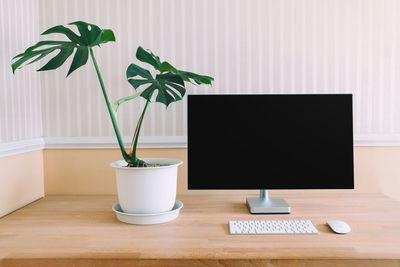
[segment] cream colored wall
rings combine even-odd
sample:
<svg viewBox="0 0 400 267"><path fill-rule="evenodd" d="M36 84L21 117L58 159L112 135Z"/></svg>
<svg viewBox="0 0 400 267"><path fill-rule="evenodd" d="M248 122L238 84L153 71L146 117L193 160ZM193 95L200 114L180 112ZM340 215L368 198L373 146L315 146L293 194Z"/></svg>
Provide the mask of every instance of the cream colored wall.
<svg viewBox="0 0 400 267"><path fill-rule="evenodd" d="M46 194L116 194L117 192L114 175L114 171L109 165L110 162L120 159L119 150L115 149L88 149L52 150L46 149L44 152L45 170L44 168L45 182L45 190ZM400 170L399 166L400 152L400 147L355 147L355 187L357 192L380 192L385 194L400 201ZM183 160L184 164L180 166L179 170L178 185L178 194L202 194L210 191L187 191L187 151L184 147L177 149L140 149L138 152L140 157L164 157L177 158ZM216 194L224 194L237 193L234 191L221 191L211 191ZM242 192L255 193L257 191L244 191Z"/></svg>
<svg viewBox="0 0 400 267"><path fill-rule="evenodd" d="M118 149L44 149L45 175L45 190L46 194L117 194L114 170L109 164L113 161L118 160L122 158ZM184 164L179 168L179 180L181 184L186 177L186 149L139 149L138 154L141 157L161 157L176 158L184 160ZM179 188L184 188L180 185Z"/></svg>
<svg viewBox="0 0 400 267"><path fill-rule="evenodd" d="M46 149L0 158L0 217L45 195L60 194L117 194L114 169L109 166L110 162L121 158L119 150L115 149ZM355 147L355 192L380 192L400 201L400 170L399 166L400 152L400 147ZM138 150L140 157L166 157L182 159L185 163L179 167L178 187L178 194L199 194L210 193L210 191L187 191L187 151L184 147L175 149L142 149ZM238 193L235 191L228 191L214 190L214 194L227 194ZM258 193L255 190L251 191L245 190L240 193L249 194ZM273 194L279 194L283 191L273 191ZM329 193L334 190L323 191ZM290 194L289 190L284 192Z"/></svg>
<svg viewBox="0 0 400 267"><path fill-rule="evenodd" d="M358 147L355 151L355 170L356 188L365 192L381 192L400 201L400 147Z"/></svg>
<svg viewBox="0 0 400 267"><path fill-rule="evenodd" d="M44 168L43 159L43 153L41 149L37 151L29 152L7 157L0 158L0 217L1 217L44 196L44 183L43 179L44 175L43 166Z"/></svg>

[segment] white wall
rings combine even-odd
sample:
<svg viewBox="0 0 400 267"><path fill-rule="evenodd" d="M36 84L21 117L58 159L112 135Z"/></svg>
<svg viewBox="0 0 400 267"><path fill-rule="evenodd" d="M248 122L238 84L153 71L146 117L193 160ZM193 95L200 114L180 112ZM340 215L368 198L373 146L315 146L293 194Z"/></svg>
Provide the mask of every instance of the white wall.
<svg viewBox="0 0 400 267"><path fill-rule="evenodd" d="M216 80L213 87L189 88L190 93L355 93L354 122L357 141L373 141L400 144L400 94L398 90L400 83L400 30L399 25L400 3L396 0L223 0L112 0L91 1L87 0L39 0L39 13L33 1L19 1L4 0L0 2L2 48L0 77L2 84L0 102L1 142L31 138L41 135L40 120L40 93L38 82L40 77L42 90L43 136L50 137L114 136L91 61L65 80L68 64L60 70L38 73L34 73L32 66L27 67L12 77L9 64L12 56L39 40L39 33L53 26L79 20L84 20L115 31L117 42L103 45L101 49L94 48L112 101L130 94L134 91L125 80L125 70L129 63L136 62L134 55L138 44L151 49L162 58L170 61L180 68L214 76ZM164 106L157 104L151 106L144 124L142 136L186 136L186 110L184 101L173 105L165 112ZM119 116L123 135L132 135L135 119L131 115L138 115L144 103L134 102L122 107Z"/></svg>
<svg viewBox="0 0 400 267"><path fill-rule="evenodd" d="M214 76L216 81L212 88L189 89L189 93L354 93L355 132L359 140L399 140L400 128L400 92L400 57L399 0L310 0L258 1L176 0L172 1L154 0L140 0L90 1L86 0L62 1L40 0L41 19L40 23L41 31L55 25L78 20L85 20L114 30L118 43L105 45L96 51L104 78L113 100L132 93L132 89L125 79L125 70L129 63L135 62L134 53L138 44L151 49L163 59L169 60L180 68ZM93 68L91 63L64 80L67 69L42 75L45 136L112 136L113 134ZM164 111L164 106L157 104L150 107L143 131L143 136L186 136L186 125L185 102L181 102ZM119 114L123 135L131 135L134 125L131 115L139 113L139 107L135 102L124 107Z"/></svg>
<svg viewBox="0 0 400 267"><path fill-rule="evenodd" d="M29 46L38 41L39 27L39 19L38 2L34 0L27 1L23 0L0 0L0 42L1 46L0 51L0 143L14 143L19 141L36 139L42 136L41 97L40 76L31 68L17 70L15 75L12 74L11 63L11 58L22 52Z"/></svg>

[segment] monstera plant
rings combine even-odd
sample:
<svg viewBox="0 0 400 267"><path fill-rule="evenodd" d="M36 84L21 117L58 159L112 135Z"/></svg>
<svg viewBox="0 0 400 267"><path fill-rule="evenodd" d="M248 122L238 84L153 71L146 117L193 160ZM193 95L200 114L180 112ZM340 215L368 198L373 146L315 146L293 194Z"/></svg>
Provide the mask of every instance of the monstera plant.
<svg viewBox="0 0 400 267"><path fill-rule="evenodd" d="M14 73L17 69L29 64L36 62L53 53L58 52L48 62L41 67L38 71L46 71L56 69L62 65L69 57L73 55L73 59L67 74L67 77L78 68L86 64L90 54L102 91L122 155L129 167L143 167L147 166L146 162L138 158L136 152L140 130L149 103L153 101L159 102L167 106L173 102L179 101L184 97L186 90L185 83L188 82L196 85L205 84L211 85L213 78L208 76L200 75L190 72L179 70L166 61L162 62L159 57L139 46L136 53L136 57L139 61L150 64L157 73L154 77L150 71L135 64L131 64L127 69L126 74L128 80L135 90L137 92L131 96L124 97L116 102L116 110L114 111L108 97L107 92L94 55L93 48L100 45L111 41L115 41L115 37L113 31L109 29L101 29L95 25L80 21L69 23L76 27L80 35L77 34L69 28L59 25L51 28L42 33L42 35L55 34L63 34L69 41L53 41L47 40L38 42L13 58L12 69ZM125 149L115 113L119 105L138 96L145 98L146 102L138 121L129 152Z"/></svg>

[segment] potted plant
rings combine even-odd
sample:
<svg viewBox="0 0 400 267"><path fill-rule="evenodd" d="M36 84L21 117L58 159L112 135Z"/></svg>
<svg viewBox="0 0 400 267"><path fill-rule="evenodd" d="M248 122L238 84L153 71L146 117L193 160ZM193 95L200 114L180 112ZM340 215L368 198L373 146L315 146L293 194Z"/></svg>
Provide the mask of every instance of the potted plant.
<svg viewBox="0 0 400 267"><path fill-rule="evenodd" d="M75 52L68 72L67 77L78 68L86 64L90 55L96 72L123 159L110 164L116 168L118 196L122 210L128 213L158 213L171 210L175 203L177 178L177 166L183 162L175 159L139 159L136 153L140 131L148 105L152 102L160 102L168 107L172 103L180 100L184 97L186 90L185 83L189 82L196 85L205 84L211 85L213 78L208 76L200 75L190 72L179 70L166 61L162 62L159 57L139 46L136 53L136 57L139 61L150 64L157 73L154 77L150 71L135 64L130 64L127 69L126 74L128 81L133 87L136 93L131 96L125 97L115 102L115 111L110 102L94 55L93 48L107 42L116 41L113 31L109 29L101 29L95 25L80 21L68 24L76 26L80 36L69 28L59 25L46 30L42 35L57 33L65 35L69 41L53 41L47 40L38 42L13 58L12 69L14 74L17 69L40 60L53 52L59 52L37 71L44 71L57 69ZM137 124L129 151L125 149L116 117L117 108L123 103L141 96L145 98L146 102Z"/></svg>

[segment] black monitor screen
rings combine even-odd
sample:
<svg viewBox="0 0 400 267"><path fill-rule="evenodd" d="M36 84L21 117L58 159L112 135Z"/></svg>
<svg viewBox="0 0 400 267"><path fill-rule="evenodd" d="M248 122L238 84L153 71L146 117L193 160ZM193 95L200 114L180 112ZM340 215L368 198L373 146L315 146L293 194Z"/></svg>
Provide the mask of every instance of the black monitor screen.
<svg viewBox="0 0 400 267"><path fill-rule="evenodd" d="M188 189L354 189L353 151L352 94L343 94L306 95L188 95Z"/></svg>

